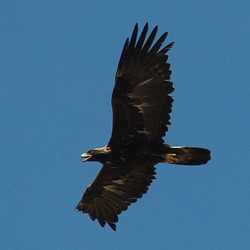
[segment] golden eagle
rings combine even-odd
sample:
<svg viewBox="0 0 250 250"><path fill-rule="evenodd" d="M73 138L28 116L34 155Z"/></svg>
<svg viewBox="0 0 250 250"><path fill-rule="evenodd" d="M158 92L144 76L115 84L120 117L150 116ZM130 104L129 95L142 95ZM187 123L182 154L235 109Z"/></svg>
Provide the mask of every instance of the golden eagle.
<svg viewBox="0 0 250 250"><path fill-rule="evenodd" d="M167 36L166 32L153 44L155 38L158 30L158 25L153 30L146 40L148 29L148 24L145 25L141 34L137 41L138 31L138 26L136 23L131 38L126 40L121 55L116 75L115 84L112 96L113 122L112 134L110 140L106 146L102 148L96 148L80 155L86 161L98 161L104 165L94 181L90 184L76 208L84 213L88 213L92 220L97 219L101 226L104 227L106 223L115 231L118 220L118 216L121 212L126 210L130 204L135 202L146 193L156 174L154 166L158 163L164 163L188 165L198 165L207 163L210 159L210 152L208 149L189 147L173 147L164 143L163 138L167 130L167 125L170 125L170 116L173 100L170 95L174 89L170 77L171 73L170 64L166 62L168 58L167 53L172 47L174 43L171 43L161 48Z"/></svg>

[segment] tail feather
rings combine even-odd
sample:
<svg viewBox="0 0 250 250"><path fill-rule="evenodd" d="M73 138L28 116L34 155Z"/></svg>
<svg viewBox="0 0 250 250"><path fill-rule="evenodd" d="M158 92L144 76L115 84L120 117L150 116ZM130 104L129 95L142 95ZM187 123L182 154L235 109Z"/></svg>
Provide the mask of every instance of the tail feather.
<svg viewBox="0 0 250 250"><path fill-rule="evenodd" d="M168 152L165 156L165 158L164 162L167 163L173 164L192 165L197 165L206 164L211 158L209 149L190 147L170 147L169 149L168 147Z"/></svg>

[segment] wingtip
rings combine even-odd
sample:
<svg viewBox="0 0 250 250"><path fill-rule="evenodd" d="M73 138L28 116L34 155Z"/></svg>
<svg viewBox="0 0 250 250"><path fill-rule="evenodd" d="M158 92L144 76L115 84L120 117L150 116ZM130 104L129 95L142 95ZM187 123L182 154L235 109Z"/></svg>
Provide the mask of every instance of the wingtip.
<svg viewBox="0 0 250 250"><path fill-rule="evenodd" d="M114 223L108 222L108 224L114 232L115 230L116 232L116 224Z"/></svg>
<svg viewBox="0 0 250 250"><path fill-rule="evenodd" d="M134 27L134 30L138 30L139 26L138 28L138 23L136 23Z"/></svg>
<svg viewBox="0 0 250 250"><path fill-rule="evenodd" d="M116 224L113 222L106 221L101 219L97 219L99 223L102 227L105 227L107 222L107 224L108 224L113 231L116 231Z"/></svg>
<svg viewBox="0 0 250 250"><path fill-rule="evenodd" d="M169 49L173 47L175 43L176 42L172 42L167 45Z"/></svg>
<svg viewBox="0 0 250 250"><path fill-rule="evenodd" d="M149 26L147 21L146 24L145 23L144 28L148 29Z"/></svg>

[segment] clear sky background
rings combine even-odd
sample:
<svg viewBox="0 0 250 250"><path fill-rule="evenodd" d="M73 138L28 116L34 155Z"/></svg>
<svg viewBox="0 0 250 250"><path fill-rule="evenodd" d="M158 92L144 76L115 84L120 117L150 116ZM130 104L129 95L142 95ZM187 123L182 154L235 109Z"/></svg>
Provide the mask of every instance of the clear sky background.
<svg viewBox="0 0 250 250"><path fill-rule="evenodd" d="M177 1L55 1L4 1L0 5L0 165L0 249L206 249L250 249L250 190L249 141L250 109L249 95L250 91L250 20L249 16L250 2L246 0L232 1ZM159 34L168 31L169 35L167 42L176 41L169 54L175 91L173 95L175 101L171 118L172 124L165 139L169 144L208 147L212 152L212 161L201 167L187 167L159 164L157 168L157 177L147 194L120 216L117 231L113 232L109 227L101 228L97 222L93 222L88 216L77 212L75 208L86 188L102 166L98 163L81 163L80 154L94 147L104 146L110 137L112 116L110 101L117 65L125 39L130 35L137 21L141 30L145 22L149 22L150 29L159 24Z"/></svg>

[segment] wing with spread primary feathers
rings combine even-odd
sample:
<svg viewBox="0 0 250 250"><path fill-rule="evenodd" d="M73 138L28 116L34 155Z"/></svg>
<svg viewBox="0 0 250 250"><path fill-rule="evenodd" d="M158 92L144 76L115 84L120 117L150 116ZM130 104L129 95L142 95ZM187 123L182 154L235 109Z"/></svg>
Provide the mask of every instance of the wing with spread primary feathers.
<svg viewBox="0 0 250 250"><path fill-rule="evenodd" d="M96 178L90 186L88 187L76 208L84 213L88 213L91 219L93 220L97 219L100 224L103 228L107 222L113 230L116 230L116 222L118 222L118 216L121 212L126 210L130 204L136 202L138 198L141 198L147 191L150 184L155 177L155 168L151 165L147 164L141 165L135 162L134 165L130 165L129 167L115 168L108 167L104 165Z"/></svg>
<svg viewBox="0 0 250 250"><path fill-rule="evenodd" d="M161 141L167 130L167 127L170 123L170 116L173 99L168 95L174 91L170 77L171 73L170 68L170 64L166 62L168 58L167 53L173 45L173 42L162 48L161 47L167 36L166 32L153 44L158 29L157 25L147 39L145 39L148 29L148 24L145 25L137 43L138 27L136 23L131 39L127 39L124 46L119 63L116 75L116 81L112 96L113 122L113 126L112 133L109 145L113 145L123 141L128 141L135 138L145 140Z"/></svg>

